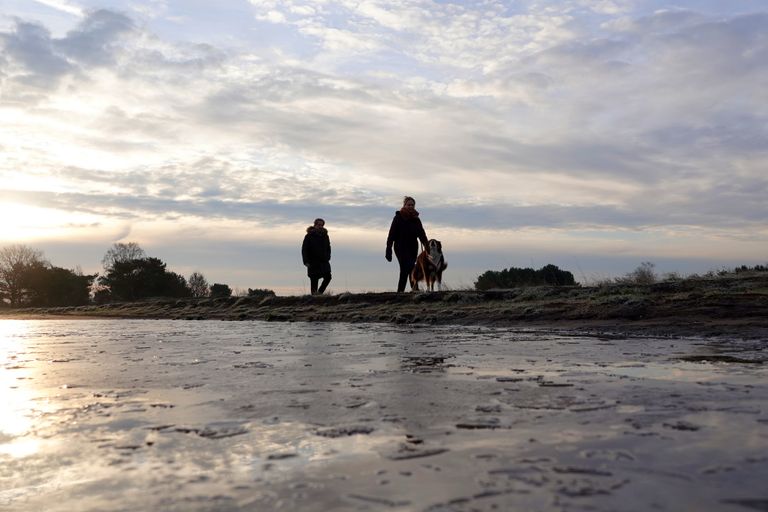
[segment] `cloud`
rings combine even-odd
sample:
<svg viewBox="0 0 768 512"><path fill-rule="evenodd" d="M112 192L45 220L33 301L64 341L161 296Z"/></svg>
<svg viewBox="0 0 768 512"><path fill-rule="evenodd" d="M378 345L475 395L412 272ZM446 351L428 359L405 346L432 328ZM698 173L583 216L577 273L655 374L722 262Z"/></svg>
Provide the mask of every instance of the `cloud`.
<svg viewBox="0 0 768 512"><path fill-rule="evenodd" d="M57 51L49 31L45 28L36 24L18 21L14 32L0 35L6 62L5 74L9 75L17 80L20 84L34 86L40 88L53 88L62 76L72 72L75 68L68 60Z"/></svg>
<svg viewBox="0 0 768 512"><path fill-rule="evenodd" d="M116 45L124 35L136 30L133 20L122 14L102 9L90 13L86 16L75 30L69 32L63 39L57 40L56 44L64 54L74 61L86 66L108 66L115 63L115 53L118 49Z"/></svg>
<svg viewBox="0 0 768 512"><path fill-rule="evenodd" d="M23 103L39 101L58 88L65 77L82 74L83 68L95 66L107 66L114 63L114 54L118 49L116 44L120 37L134 29L133 22L124 15L105 10L98 10L89 14L81 21L76 29L71 31L63 38L53 37L48 29L38 24L17 20L13 31L0 34L0 44L5 55L3 71L7 78L9 91L9 98ZM29 93L28 87L38 89Z"/></svg>
<svg viewBox="0 0 768 512"><path fill-rule="evenodd" d="M34 0L35 2L60 11L78 16L83 16L84 12L79 6L65 0Z"/></svg>
<svg viewBox="0 0 768 512"><path fill-rule="evenodd" d="M670 229L759 233L766 217L764 167L768 129L768 13L714 15L704 9L640 11L635 2L578 0L559 3L511 2L276 1L250 0L252 39L234 39L224 47L225 35L194 34L187 42L163 32L164 24L152 16L140 22L126 14L108 10L89 12L59 38L44 26L20 19L0 35L2 98L4 160L0 162L5 197L93 214L121 224L169 218L205 223L210 220L280 226L302 224L321 214L346 227L383 228L403 193L416 195L428 219L442 230L549 230L557 237L565 230L650 231ZM183 20L196 14L168 3L160 6L164 17Z"/></svg>

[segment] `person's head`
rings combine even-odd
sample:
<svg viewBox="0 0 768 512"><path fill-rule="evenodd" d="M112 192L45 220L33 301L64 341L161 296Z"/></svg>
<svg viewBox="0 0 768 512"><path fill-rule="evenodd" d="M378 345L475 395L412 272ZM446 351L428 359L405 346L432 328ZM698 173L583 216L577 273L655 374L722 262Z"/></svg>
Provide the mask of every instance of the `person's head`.
<svg viewBox="0 0 768 512"><path fill-rule="evenodd" d="M403 208L410 210L411 210L415 209L415 205L416 203L414 198L409 196L405 196L403 202Z"/></svg>
<svg viewBox="0 0 768 512"><path fill-rule="evenodd" d="M324 219L320 218L316 218L313 224L315 228L323 228L325 224L325 223Z"/></svg>

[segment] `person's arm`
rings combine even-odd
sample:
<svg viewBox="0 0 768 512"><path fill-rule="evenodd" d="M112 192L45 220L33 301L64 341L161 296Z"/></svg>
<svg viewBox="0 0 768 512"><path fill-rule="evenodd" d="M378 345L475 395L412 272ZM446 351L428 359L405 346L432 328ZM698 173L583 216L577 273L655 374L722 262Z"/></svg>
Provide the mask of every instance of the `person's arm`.
<svg viewBox="0 0 768 512"><path fill-rule="evenodd" d="M326 237L327 247L328 261L332 260L331 259L331 248L330 239L327 235Z"/></svg>
<svg viewBox="0 0 768 512"><path fill-rule="evenodd" d="M305 237L302 244L302 256L303 264L306 266L310 265L309 264L309 257L308 250L309 252L308 241L308 236L305 236Z"/></svg>
<svg viewBox="0 0 768 512"><path fill-rule="evenodd" d="M397 216L395 216L392 221L389 231L386 244L385 257L388 261L392 261L392 245L396 237L397 233Z"/></svg>
<svg viewBox="0 0 768 512"><path fill-rule="evenodd" d="M388 233L387 242L387 246L391 248L392 244L397 236L398 230L398 216L396 215L393 219Z"/></svg>
<svg viewBox="0 0 768 512"><path fill-rule="evenodd" d="M418 237L419 239L425 247L428 246L428 238L423 227L423 225L420 219L417 219L418 223Z"/></svg>

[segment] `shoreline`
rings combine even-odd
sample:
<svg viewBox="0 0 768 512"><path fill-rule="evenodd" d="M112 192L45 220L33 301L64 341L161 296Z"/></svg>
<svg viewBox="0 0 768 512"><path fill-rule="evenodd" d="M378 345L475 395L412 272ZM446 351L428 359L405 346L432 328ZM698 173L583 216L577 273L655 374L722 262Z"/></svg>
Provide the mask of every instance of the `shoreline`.
<svg viewBox="0 0 768 512"><path fill-rule="evenodd" d="M523 328L546 328L581 332L676 336L733 336L752 338L768 336L768 276L757 273L743 276L691 279L646 285L632 284L614 284L597 287L558 287L546 286L480 291L452 291L409 293L380 292L376 293L343 293L338 295L207 298L157 298L138 301L72 307L0 309L0 319L106 318L204 320L245 320L411 324L416 325L454 325Z"/></svg>

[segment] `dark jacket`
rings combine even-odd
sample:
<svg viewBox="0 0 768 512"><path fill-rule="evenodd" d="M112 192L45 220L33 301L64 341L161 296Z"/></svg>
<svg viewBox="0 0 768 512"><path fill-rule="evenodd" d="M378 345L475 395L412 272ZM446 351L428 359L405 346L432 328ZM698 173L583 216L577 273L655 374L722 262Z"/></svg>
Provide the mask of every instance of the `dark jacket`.
<svg viewBox="0 0 768 512"><path fill-rule="evenodd" d="M302 246L302 255L303 263L308 267L308 277L322 277L330 275L331 271L330 263L331 255L331 249L330 240L326 228L317 228L310 226L306 231Z"/></svg>
<svg viewBox="0 0 768 512"><path fill-rule="evenodd" d="M387 246L389 249L394 243L394 250L398 259L410 259L415 260L418 254L418 241L420 240L425 246L429 243L422 224L418 216L414 216L410 218L404 217L399 210L397 211L392 221L387 240Z"/></svg>

